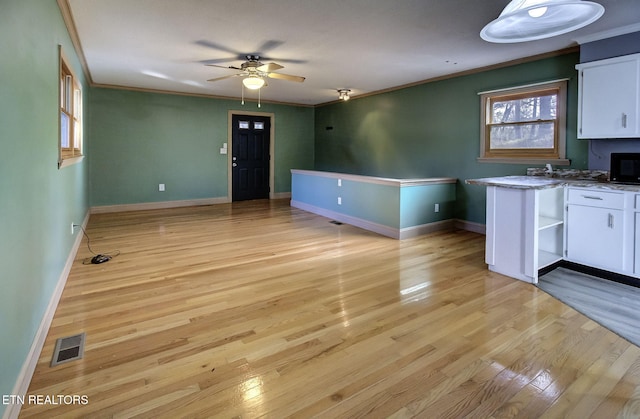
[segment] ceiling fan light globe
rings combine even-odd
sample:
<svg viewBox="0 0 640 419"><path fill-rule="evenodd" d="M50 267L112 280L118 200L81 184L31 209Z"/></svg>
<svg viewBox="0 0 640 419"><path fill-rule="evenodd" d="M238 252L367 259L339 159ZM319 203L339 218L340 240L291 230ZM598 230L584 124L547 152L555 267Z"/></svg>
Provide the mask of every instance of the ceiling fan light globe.
<svg viewBox="0 0 640 419"><path fill-rule="evenodd" d="M584 0L512 0L505 8L498 18L486 25L480 33L481 38L488 42L503 43L510 43L530 41L548 38L570 32L579 29L592 23L601 17L604 13L604 7L597 3Z"/></svg>
<svg viewBox="0 0 640 419"><path fill-rule="evenodd" d="M250 76L243 79L243 85L247 88L252 90L256 90L259 89L264 86L265 82L261 77L254 76Z"/></svg>

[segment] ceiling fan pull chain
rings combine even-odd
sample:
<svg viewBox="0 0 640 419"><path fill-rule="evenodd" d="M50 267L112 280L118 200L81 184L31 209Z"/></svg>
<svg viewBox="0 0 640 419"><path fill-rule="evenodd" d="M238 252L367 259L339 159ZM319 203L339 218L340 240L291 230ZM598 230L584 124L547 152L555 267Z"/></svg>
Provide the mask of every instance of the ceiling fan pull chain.
<svg viewBox="0 0 640 419"><path fill-rule="evenodd" d="M258 89L258 103L257 107L260 108L261 106L260 99L261 101L261 89Z"/></svg>
<svg viewBox="0 0 640 419"><path fill-rule="evenodd" d="M243 105L245 104L244 99L244 84L242 84L241 89L242 94L241 92L242 99L241 104Z"/></svg>

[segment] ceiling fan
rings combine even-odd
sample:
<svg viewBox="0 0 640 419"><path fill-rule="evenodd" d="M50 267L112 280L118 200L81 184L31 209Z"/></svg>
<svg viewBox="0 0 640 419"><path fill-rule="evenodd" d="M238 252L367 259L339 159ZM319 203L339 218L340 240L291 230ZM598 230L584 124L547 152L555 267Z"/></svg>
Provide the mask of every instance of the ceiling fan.
<svg viewBox="0 0 640 419"><path fill-rule="evenodd" d="M206 64L209 66L227 69L232 69L238 73L206 80L212 82L235 77L244 77L243 81L243 85L248 88L254 90L259 89L265 85L266 81L266 77L296 82L303 82L306 77L284 74L274 72L285 67L281 65L273 62L265 64L261 63L259 55L246 55L246 61L238 67L234 66L221 66L213 64Z"/></svg>

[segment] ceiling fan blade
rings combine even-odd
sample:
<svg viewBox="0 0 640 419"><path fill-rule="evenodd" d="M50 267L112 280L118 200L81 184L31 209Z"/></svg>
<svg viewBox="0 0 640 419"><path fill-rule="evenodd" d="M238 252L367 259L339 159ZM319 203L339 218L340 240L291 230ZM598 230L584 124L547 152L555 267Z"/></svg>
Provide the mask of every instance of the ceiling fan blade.
<svg viewBox="0 0 640 419"><path fill-rule="evenodd" d="M276 63L273 62L271 63L264 64L258 67L257 68L258 71L266 72L270 72L278 70L284 68L284 67Z"/></svg>
<svg viewBox="0 0 640 419"><path fill-rule="evenodd" d="M275 40L268 40L263 43L258 49L258 51L263 52L263 53L276 48L284 43L283 41Z"/></svg>
<svg viewBox="0 0 640 419"><path fill-rule="evenodd" d="M231 48L226 47L206 40L198 40L194 42L194 43L198 45L217 50L230 53L235 55L234 59L240 59L244 58L242 53Z"/></svg>
<svg viewBox="0 0 640 419"><path fill-rule="evenodd" d="M286 80L296 82L304 82L305 78L306 77L290 75L279 73L270 73L269 72L268 77L278 79Z"/></svg>
<svg viewBox="0 0 640 419"><path fill-rule="evenodd" d="M206 65L211 65L217 63L226 63L236 61L239 59L236 57L226 57L228 58L212 59L201 60L197 62L199 62Z"/></svg>
<svg viewBox="0 0 640 419"><path fill-rule="evenodd" d="M280 57L276 58L265 56L261 56L261 60L268 61L277 61L286 63L301 64L305 64L309 61L305 60L291 59L282 58Z"/></svg>
<svg viewBox="0 0 640 419"><path fill-rule="evenodd" d="M238 77L236 76L241 76L241 74L235 74L233 75L229 75L220 77L207 80L209 82L214 82L229 78Z"/></svg>
<svg viewBox="0 0 640 419"><path fill-rule="evenodd" d="M226 69L241 70L242 70L241 68L233 66L223 66L212 64L207 64L205 65L209 66Z"/></svg>

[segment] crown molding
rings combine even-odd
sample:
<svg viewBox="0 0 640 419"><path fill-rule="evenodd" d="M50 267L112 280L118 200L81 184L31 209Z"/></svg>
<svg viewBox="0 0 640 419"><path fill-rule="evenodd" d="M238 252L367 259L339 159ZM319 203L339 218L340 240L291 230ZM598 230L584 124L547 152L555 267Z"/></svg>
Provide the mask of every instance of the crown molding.
<svg viewBox="0 0 640 419"><path fill-rule="evenodd" d="M640 23L635 23L637 24L633 24L612 29L580 37L574 39L579 45L614 37L640 31Z"/></svg>
<svg viewBox="0 0 640 419"><path fill-rule="evenodd" d="M62 17L75 50L76 54L78 57L84 74L90 85L93 84L91 75L77 31L75 23L68 0L57 0L57 3L62 15Z"/></svg>

